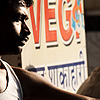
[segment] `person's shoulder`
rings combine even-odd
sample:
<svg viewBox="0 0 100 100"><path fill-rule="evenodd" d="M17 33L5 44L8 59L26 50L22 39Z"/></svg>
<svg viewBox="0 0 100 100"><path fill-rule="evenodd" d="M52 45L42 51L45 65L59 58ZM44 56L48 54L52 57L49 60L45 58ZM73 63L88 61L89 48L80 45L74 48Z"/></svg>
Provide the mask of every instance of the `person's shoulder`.
<svg viewBox="0 0 100 100"><path fill-rule="evenodd" d="M20 80L20 78L21 78L25 79L23 78L27 79L25 78L32 78L36 75L38 74L35 72L31 72L26 70L19 67L16 67L12 66L12 68Z"/></svg>
<svg viewBox="0 0 100 100"><path fill-rule="evenodd" d="M46 81L43 76L42 76L39 74L35 72L28 71L24 69L17 67L12 67L14 71L18 77L21 82L24 83L24 81L28 81L28 83L32 84L33 87L33 84L42 83L44 83Z"/></svg>
<svg viewBox="0 0 100 100"><path fill-rule="evenodd" d="M12 66L12 68L15 72L16 73L21 74L25 74L29 72L19 67Z"/></svg>
<svg viewBox="0 0 100 100"><path fill-rule="evenodd" d="M39 85L35 83L38 83L36 81L36 77L37 73L33 72L30 72L24 69L17 67L12 67L20 82L22 87L24 98L31 97L29 96L35 94L35 92L36 90L35 89L35 87L39 87L36 85ZM35 90L35 91L34 91L32 90Z"/></svg>

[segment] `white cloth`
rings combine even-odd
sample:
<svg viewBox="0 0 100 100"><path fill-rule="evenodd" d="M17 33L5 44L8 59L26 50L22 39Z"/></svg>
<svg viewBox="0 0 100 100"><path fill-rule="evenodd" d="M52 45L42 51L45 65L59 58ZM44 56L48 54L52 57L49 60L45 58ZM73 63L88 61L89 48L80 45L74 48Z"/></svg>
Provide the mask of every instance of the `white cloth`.
<svg viewBox="0 0 100 100"><path fill-rule="evenodd" d="M23 100L23 94L20 82L15 73L9 64L8 64L0 59L0 60L3 64L5 67L7 71L8 77L8 84L6 90L4 92L0 93L0 100Z"/></svg>

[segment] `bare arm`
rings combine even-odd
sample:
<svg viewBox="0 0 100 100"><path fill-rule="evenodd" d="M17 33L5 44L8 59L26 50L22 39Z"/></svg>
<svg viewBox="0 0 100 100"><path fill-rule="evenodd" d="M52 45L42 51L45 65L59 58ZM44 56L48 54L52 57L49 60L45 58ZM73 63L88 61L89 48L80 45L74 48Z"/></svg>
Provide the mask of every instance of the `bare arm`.
<svg viewBox="0 0 100 100"><path fill-rule="evenodd" d="M75 94L70 93L60 89L56 87L49 82L43 77L39 75L36 73L27 71L20 68L15 68L15 67L13 68L19 79L21 83L23 91L24 99L25 100L95 100L93 99L89 99L83 96Z"/></svg>

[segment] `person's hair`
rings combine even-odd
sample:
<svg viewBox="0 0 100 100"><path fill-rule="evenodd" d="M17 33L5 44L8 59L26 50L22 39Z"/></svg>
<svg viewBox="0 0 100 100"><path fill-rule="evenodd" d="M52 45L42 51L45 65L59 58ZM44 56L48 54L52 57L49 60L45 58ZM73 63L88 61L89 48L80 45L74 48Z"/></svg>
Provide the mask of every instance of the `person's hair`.
<svg viewBox="0 0 100 100"><path fill-rule="evenodd" d="M26 3L26 7L29 7L34 3L33 0L24 0Z"/></svg>
<svg viewBox="0 0 100 100"><path fill-rule="evenodd" d="M17 5L15 4L19 5L29 7L33 4L33 0L8 0L8 5L12 5L14 4Z"/></svg>
<svg viewBox="0 0 100 100"><path fill-rule="evenodd" d="M0 4L0 13L2 16L3 11L10 6L16 5L27 6L25 7L29 7L35 2L32 0L2 0Z"/></svg>

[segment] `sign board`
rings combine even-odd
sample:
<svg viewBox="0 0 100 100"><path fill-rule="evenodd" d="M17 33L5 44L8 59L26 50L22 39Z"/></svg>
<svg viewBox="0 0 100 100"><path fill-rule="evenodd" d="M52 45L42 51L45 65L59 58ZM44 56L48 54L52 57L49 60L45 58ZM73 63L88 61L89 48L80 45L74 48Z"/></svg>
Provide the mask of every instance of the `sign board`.
<svg viewBox="0 0 100 100"><path fill-rule="evenodd" d="M36 71L46 78L58 87L74 93L76 92L78 88L81 84L87 77L87 66L86 49L85 36L84 21L84 17L83 0L34 0L34 5L30 7L28 11L30 20L27 23L29 26L31 30L30 40L29 41L24 48L22 54L21 53L22 61L22 68L32 71Z"/></svg>

